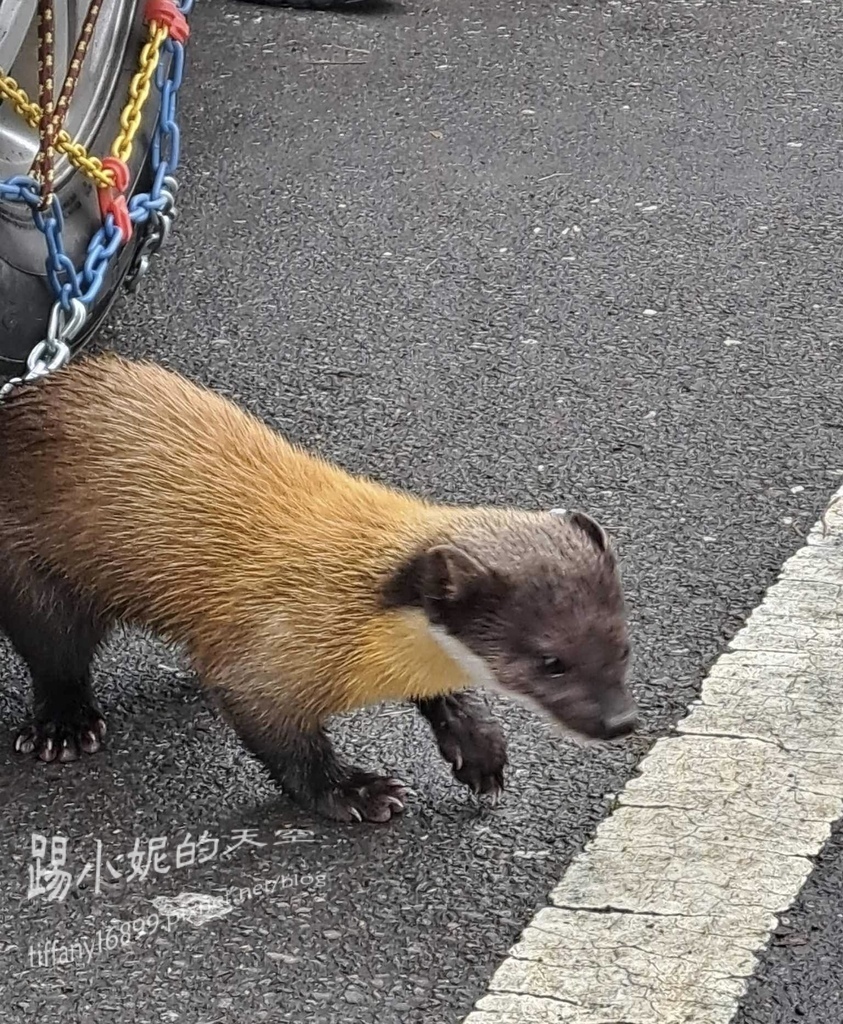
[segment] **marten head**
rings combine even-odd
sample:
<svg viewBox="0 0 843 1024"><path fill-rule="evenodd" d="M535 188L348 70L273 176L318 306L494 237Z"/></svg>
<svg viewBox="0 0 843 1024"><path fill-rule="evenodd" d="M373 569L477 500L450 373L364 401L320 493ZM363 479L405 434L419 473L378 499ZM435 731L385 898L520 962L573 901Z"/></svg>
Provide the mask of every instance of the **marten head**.
<svg viewBox="0 0 843 1024"><path fill-rule="evenodd" d="M419 551L392 574L383 591L387 606L419 609L426 615L432 632L452 657L464 666L472 678L537 707L558 724L588 739L612 739L634 731L638 712L626 684L630 650L622 588L614 551L602 526L584 513L514 513L489 510L468 515L445 540L438 539Z"/></svg>

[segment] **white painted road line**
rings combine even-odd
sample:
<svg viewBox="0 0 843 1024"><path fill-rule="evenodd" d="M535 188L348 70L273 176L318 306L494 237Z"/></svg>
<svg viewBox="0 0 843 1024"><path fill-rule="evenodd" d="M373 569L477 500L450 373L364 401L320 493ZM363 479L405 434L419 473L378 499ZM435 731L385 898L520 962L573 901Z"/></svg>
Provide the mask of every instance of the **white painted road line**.
<svg viewBox="0 0 843 1024"><path fill-rule="evenodd" d="M640 774L627 784L614 810L550 896L551 905L538 913L491 980L489 989L464 1024L729 1024L779 914L791 905L843 808L843 499L842 488L802 549L786 562L779 579L710 671L698 702L672 735L660 739L639 765Z"/></svg>

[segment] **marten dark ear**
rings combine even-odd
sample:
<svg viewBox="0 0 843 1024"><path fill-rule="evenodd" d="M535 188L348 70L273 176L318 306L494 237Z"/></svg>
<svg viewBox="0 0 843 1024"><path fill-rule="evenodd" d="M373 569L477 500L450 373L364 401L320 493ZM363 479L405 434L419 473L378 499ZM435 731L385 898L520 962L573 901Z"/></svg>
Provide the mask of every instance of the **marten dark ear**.
<svg viewBox="0 0 843 1024"><path fill-rule="evenodd" d="M472 593L490 582L490 571L476 559L461 548L448 544L434 546L426 552L423 591L424 598L435 601L455 602L470 597Z"/></svg>
<svg viewBox="0 0 843 1024"><path fill-rule="evenodd" d="M491 583L492 572L462 549L450 544L442 544L433 547L412 557L398 567L381 587L382 603L387 607L424 607L433 604L451 603L465 599Z"/></svg>
<svg viewBox="0 0 843 1024"><path fill-rule="evenodd" d="M607 533L597 521L581 511L573 511L567 516L570 523L584 533L601 552L610 553L610 542Z"/></svg>
<svg viewBox="0 0 843 1024"><path fill-rule="evenodd" d="M421 554L411 557L399 565L386 580L381 589L381 597L383 605L387 608L421 607L424 601L422 597L425 554Z"/></svg>

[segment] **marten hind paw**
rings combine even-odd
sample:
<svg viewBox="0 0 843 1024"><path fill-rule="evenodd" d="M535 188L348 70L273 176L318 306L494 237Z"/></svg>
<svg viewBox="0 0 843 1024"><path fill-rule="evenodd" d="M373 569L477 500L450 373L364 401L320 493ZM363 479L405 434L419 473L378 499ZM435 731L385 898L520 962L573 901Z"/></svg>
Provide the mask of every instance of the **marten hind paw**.
<svg viewBox="0 0 843 1024"><path fill-rule="evenodd" d="M21 727L16 736L14 745L17 752L24 754L35 754L41 761L48 762L58 761L64 763L75 761L83 754L93 754L101 748L106 731L106 725L100 713L94 708L86 708L71 716L30 722Z"/></svg>
<svg viewBox="0 0 843 1024"><path fill-rule="evenodd" d="M404 811L408 790L404 783L397 779L360 771L352 774L338 785L320 796L317 801L317 811L341 822L370 822L383 823Z"/></svg>

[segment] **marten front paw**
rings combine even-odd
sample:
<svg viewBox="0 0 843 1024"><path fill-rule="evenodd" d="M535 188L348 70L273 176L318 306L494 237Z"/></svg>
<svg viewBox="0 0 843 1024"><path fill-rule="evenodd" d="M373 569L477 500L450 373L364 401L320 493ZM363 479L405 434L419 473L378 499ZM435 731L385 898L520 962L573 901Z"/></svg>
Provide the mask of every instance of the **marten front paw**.
<svg viewBox="0 0 843 1024"><path fill-rule="evenodd" d="M381 823L404 811L407 792L405 784L398 779L379 776L375 774L359 771L351 775L337 786L320 796L317 801L317 810L327 816L343 822L360 822L365 821Z"/></svg>
<svg viewBox="0 0 843 1024"><path fill-rule="evenodd" d="M76 760L84 753L91 754L99 750L106 732L106 725L99 711L92 707L85 707L70 716L26 723L18 732L15 739L15 750L24 754L34 754L44 762L60 761L64 763Z"/></svg>
<svg viewBox="0 0 843 1024"><path fill-rule="evenodd" d="M455 707L450 714L446 712L436 726L436 740L443 758L452 766L453 774L458 781L470 787L474 793L488 795L496 805L504 788L504 769L507 764L506 739L498 723L490 717L466 715L464 707Z"/></svg>

